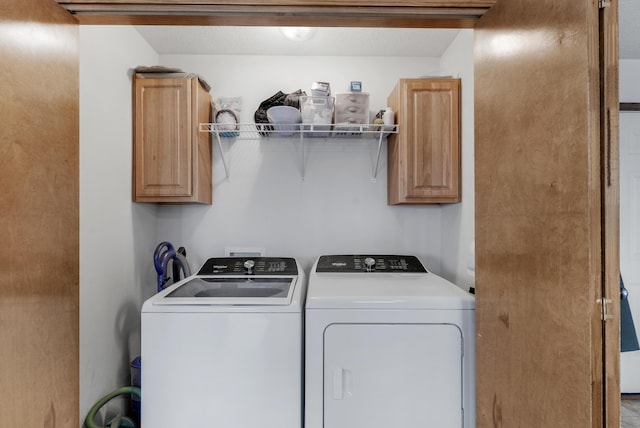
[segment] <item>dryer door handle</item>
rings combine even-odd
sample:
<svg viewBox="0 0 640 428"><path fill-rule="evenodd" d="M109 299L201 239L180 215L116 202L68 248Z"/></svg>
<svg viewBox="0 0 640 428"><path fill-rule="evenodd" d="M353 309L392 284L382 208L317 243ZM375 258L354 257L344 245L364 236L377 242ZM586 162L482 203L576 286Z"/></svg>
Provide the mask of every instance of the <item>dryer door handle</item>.
<svg viewBox="0 0 640 428"><path fill-rule="evenodd" d="M332 373L332 398L335 400L341 400L352 395L351 390L351 371L342 368L334 367Z"/></svg>

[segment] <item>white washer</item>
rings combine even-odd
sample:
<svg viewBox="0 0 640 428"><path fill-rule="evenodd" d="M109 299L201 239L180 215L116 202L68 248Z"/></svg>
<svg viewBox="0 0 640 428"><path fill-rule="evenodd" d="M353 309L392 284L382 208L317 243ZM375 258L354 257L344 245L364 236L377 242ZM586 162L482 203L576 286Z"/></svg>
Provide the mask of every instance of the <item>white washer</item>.
<svg viewBox="0 0 640 428"><path fill-rule="evenodd" d="M313 266L309 279L305 313L305 428L342 428L365 427L370 428L407 427L467 428L475 426L474 322L475 304L473 296L437 275L427 272L417 258L410 256L387 256L336 255L320 257Z"/></svg>
<svg viewBox="0 0 640 428"><path fill-rule="evenodd" d="M267 428L300 428L302 424L303 346L303 309L306 287L306 275L293 258L210 258L198 272L147 300L142 307L141 404L141 425L147 428L200 427Z"/></svg>

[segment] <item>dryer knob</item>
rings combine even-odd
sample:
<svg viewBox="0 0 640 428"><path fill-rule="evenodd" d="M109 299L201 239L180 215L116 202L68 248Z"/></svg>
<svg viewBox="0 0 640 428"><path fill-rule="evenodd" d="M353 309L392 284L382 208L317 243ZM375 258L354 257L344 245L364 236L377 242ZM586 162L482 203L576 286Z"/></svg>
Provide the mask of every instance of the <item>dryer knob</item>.
<svg viewBox="0 0 640 428"><path fill-rule="evenodd" d="M371 272L375 270L375 263L376 265L375 259L374 259L370 257L366 257L364 261L366 270L367 272Z"/></svg>
<svg viewBox="0 0 640 428"><path fill-rule="evenodd" d="M248 260L244 262L245 274L251 275L254 273L253 270L255 263L253 260Z"/></svg>

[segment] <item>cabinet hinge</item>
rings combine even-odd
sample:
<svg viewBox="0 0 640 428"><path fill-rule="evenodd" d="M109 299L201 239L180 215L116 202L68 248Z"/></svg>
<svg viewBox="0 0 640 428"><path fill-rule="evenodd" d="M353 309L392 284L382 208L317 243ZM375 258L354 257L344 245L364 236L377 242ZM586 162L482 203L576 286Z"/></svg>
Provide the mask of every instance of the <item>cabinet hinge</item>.
<svg viewBox="0 0 640 428"><path fill-rule="evenodd" d="M598 5L600 9L602 9L606 7L610 7L611 5L611 1L609 0L598 0Z"/></svg>
<svg viewBox="0 0 640 428"><path fill-rule="evenodd" d="M604 298L606 299L597 299L596 304L600 305L601 315L601 320L605 322L609 320L613 319L613 315L610 314L610 306L612 303L612 299L608 299Z"/></svg>

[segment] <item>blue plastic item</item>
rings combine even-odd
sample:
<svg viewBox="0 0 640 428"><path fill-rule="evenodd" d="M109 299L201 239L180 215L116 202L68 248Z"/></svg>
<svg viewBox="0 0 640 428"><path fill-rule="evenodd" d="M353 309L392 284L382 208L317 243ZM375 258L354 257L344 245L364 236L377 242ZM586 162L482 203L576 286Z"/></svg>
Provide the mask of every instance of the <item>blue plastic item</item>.
<svg viewBox="0 0 640 428"><path fill-rule="evenodd" d="M130 364L131 372L131 385L135 387L141 388L141 357L137 356ZM141 401L139 396L132 394L131 397L131 414L132 418L136 424L140 425L141 405Z"/></svg>
<svg viewBox="0 0 640 428"><path fill-rule="evenodd" d="M153 258L155 267L157 274L157 292L162 291L165 287L169 280L167 271L170 260L174 262L174 268L177 264L182 270L184 277L190 276L191 275L189 266L185 256L183 254L185 249L181 248L177 251L171 243L165 241L160 243L155 249ZM178 281L177 275L174 274L174 282ZM174 271L178 271L175 268Z"/></svg>

